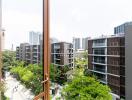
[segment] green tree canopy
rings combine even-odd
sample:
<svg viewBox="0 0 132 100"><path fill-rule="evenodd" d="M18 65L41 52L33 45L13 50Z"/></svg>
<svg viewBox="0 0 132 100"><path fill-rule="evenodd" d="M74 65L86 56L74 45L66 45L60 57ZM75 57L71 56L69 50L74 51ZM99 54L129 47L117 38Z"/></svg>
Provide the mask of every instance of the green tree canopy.
<svg viewBox="0 0 132 100"><path fill-rule="evenodd" d="M96 81L96 79L91 77L81 76L77 76L79 77L74 77L74 80L73 78L72 82L66 84L66 86L64 88L62 93L65 99L68 100L112 100L112 97L110 93L110 88L109 88L105 85L99 83L101 82Z"/></svg>
<svg viewBox="0 0 132 100"><path fill-rule="evenodd" d="M27 88L31 88L33 93L36 95L42 92L43 88L43 84L41 83L43 80L43 70L42 65L32 64L30 64L26 66L25 67L23 62L18 62L16 66L12 66L10 72L18 76L17 79L21 81Z"/></svg>
<svg viewBox="0 0 132 100"><path fill-rule="evenodd" d="M13 51L5 50L7 51L3 51L2 53L3 67L5 69L9 69L9 66L14 65L14 64L16 60L15 55L16 57L16 53Z"/></svg>
<svg viewBox="0 0 132 100"><path fill-rule="evenodd" d="M67 81L66 72L69 71L69 67L66 65L62 67L54 65L55 64L50 64L50 80L53 82L55 82L59 84L63 84Z"/></svg>

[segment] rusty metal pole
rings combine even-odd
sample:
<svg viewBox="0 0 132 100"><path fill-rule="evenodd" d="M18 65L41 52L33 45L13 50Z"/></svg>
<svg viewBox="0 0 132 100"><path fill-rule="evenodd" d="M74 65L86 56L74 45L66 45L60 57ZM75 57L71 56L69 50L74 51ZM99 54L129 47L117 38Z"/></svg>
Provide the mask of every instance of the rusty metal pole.
<svg viewBox="0 0 132 100"><path fill-rule="evenodd" d="M44 100L50 100L50 87L49 78L49 74L50 60L50 48L49 33L49 0L44 0L43 3L43 58L44 56L43 60L44 74L44 80L47 80L48 78L48 81L44 82L44 89L45 95L44 96Z"/></svg>
<svg viewBox="0 0 132 100"><path fill-rule="evenodd" d="M43 0L43 73L44 77L43 75L44 78L42 83L43 85L43 92L38 95L34 97L34 100L40 100L38 99L43 97L44 100L50 100L50 84L49 77L50 63L50 46L49 31L49 0Z"/></svg>

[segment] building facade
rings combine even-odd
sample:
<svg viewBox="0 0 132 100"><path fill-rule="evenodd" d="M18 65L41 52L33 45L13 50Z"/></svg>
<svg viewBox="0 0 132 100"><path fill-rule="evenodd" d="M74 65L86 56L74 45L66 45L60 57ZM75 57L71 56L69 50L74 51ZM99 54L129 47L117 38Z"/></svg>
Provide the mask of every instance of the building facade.
<svg viewBox="0 0 132 100"><path fill-rule="evenodd" d="M120 25L116 27L114 27L114 34L123 34L127 32L127 27L131 27L132 29L132 22L127 22L125 23Z"/></svg>
<svg viewBox="0 0 132 100"><path fill-rule="evenodd" d="M17 59L21 61L26 61L26 46L30 45L28 44L30 43L21 43L19 48L18 46L16 49L17 50L16 55L17 55L16 58Z"/></svg>
<svg viewBox="0 0 132 100"><path fill-rule="evenodd" d="M28 45L30 46L26 46L26 62L29 64L39 64L40 62L40 45Z"/></svg>
<svg viewBox="0 0 132 100"><path fill-rule="evenodd" d="M19 45L21 46L20 47L16 47L16 60L18 60L26 62L28 64L39 64L40 62L40 45L30 45L27 43L23 43Z"/></svg>
<svg viewBox="0 0 132 100"><path fill-rule="evenodd" d="M57 66L61 67L68 66L72 68L73 66L73 45L71 43L61 42L57 42L59 43L55 43L51 44L51 63L52 63Z"/></svg>
<svg viewBox="0 0 132 100"><path fill-rule="evenodd" d="M89 59L88 64L89 71L97 77L101 83L106 84L111 88L112 92L111 92L113 96L113 100L120 100L121 98L125 98L125 39L124 35L114 35L116 36L112 36L95 39L92 39L88 41L88 61Z"/></svg>

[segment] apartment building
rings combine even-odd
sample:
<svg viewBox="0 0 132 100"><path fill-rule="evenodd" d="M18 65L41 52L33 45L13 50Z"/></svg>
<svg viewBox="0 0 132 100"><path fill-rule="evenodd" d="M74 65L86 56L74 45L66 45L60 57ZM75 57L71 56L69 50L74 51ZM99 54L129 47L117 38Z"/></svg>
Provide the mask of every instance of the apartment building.
<svg viewBox="0 0 132 100"><path fill-rule="evenodd" d="M20 47L16 47L16 59L22 61L26 61L26 55L25 50L26 52L26 46L30 45L28 44L30 43L22 43L21 42Z"/></svg>
<svg viewBox="0 0 132 100"><path fill-rule="evenodd" d="M16 58L17 60L24 61L28 64L35 64L35 63L39 64L40 62L40 45L30 45L26 43L22 44L20 44L20 47L16 47Z"/></svg>
<svg viewBox="0 0 132 100"><path fill-rule="evenodd" d="M132 59L131 61L132 57L132 52L131 54L132 48L132 22L127 22L125 23L120 25L114 28L114 34L123 34L124 32L125 36L125 97L126 99L124 100L131 100L132 98L132 85L131 87L132 83L132 77L131 79L132 73L132 69L131 64L132 66Z"/></svg>
<svg viewBox="0 0 132 100"><path fill-rule="evenodd" d="M28 45L30 46L26 46L26 62L29 64L35 64L35 63L39 64L40 62L40 45Z"/></svg>
<svg viewBox="0 0 132 100"><path fill-rule="evenodd" d="M88 55L88 67L90 72L95 75L99 79L101 83L106 84L111 88L113 97L113 100L117 100L121 98L125 98L125 39L124 35L115 35L111 36L94 39L92 39L88 41L88 50L89 48Z"/></svg>
<svg viewBox="0 0 132 100"><path fill-rule="evenodd" d="M51 44L51 63L52 63L57 66L64 67L66 65L72 68L73 66L73 45L71 43L61 42L57 42L59 43L55 43Z"/></svg>
<svg viewBox="0 0 132 100"><path fill-rule="evenodd" d="M88 68L91 73L97 76L101 83L106 84L111 88L113 96L113 100L121 100L119 99L131 100L132 96L132 85L131 87L132 81L132 77L131 79L132 73L132 66L131 68L132 62L132 52L131 54L132 48L132 44L131 40L132 34L132 22L127 22L125 23L120 25L114 28L114 35L95 39L92 39L88 41L88 50L89 48L88 55Z"/></svg>

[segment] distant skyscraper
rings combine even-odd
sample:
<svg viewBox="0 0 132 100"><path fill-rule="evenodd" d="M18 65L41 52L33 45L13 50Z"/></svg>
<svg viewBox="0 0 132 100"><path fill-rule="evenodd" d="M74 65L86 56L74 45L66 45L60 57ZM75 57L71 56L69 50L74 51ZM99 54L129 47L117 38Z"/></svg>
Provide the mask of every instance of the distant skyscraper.
<svg viewBox="0 0 132 100"><path fill-rule="evenodd" d="M126 33L127 28L129 25L132 29L132 22L127 22L125 23L120 25L114 28L114 34L121 34Z"/></svg>
<svg viewBox="0 0 132 100"><path fill-rule="evenodd" d="M82 38L82 49L87 50L88 50L88 39L90 39L90 37L85 37L87 38Z"/></svg>
<svg viewBox="0 0 132 100"><path fill-rule="evenodd" d="M36 45L40 44L40 40L39 42L40 36L39 37L40 33L38 32L31 31L30 33L29 31L29 43L32 45Z"/></svg>
<svg viewBox="0 0 132 100"><path fill-rule="evenodd" d="M80 43L81 45L80 41L81 43L80 38L73 38L73 46L74 50L81 49Z"/></svg>

